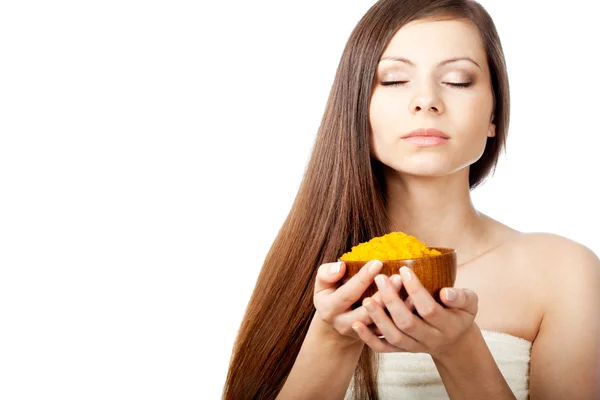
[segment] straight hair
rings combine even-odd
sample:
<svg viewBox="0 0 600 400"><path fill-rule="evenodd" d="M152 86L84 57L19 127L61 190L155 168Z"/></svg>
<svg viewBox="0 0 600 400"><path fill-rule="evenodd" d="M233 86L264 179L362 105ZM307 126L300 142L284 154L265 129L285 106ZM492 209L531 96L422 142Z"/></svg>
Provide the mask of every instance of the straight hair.
<svg viewBox="0 0 600 400"><path fill-rule="evenodd" d="M509 120L509 87L504 55L497 30L489 14L478 2L470 0L381 0L372 6L354 28L343 51L308 163L296 197L290 211L266 256L235 341L223 393L225 400L253 399L270 400L276 398L293 366L314 315L313 293L317 270L321 264L336 261L339 256L357 244L388 233L390 222L386 207L386 190L383 165L370 156L370 137L369 108L378 62L388 44L397 31L409 22L422 19L437 20L462 19L472 22L479 30L486 52L494 98L493 118L496 125L496 136L487 138L485 150L479 160L469 166L469 188L476 188L495 168L501 151L505 149ZM378 356L365 345L354 373L353 399L378 399L377 380Z"/></svg>

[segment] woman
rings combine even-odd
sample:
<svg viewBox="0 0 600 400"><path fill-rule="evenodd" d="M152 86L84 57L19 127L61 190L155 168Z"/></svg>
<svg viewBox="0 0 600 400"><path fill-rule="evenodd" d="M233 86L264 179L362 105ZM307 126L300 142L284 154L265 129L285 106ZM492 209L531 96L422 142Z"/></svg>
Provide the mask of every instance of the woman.
<svg viewBox="0 0 600 400"><path fill-rule="evenodd" d="M509 87L503 51L492 19L477 2L466 0L381 0L366 13L349 38L338 69L310 161L294 205L265 260L235 344L224 392L225 399L277 399L476 398L591 399L600 397L600 313L600 261L594 253L582 245L557 235L519 232L475 210L469 194L492 171L505 144L509 120ZM415 277L404 271L401 277L378 275L380 264L376 260L363 268L358 276L341 285L345 265L331 263L353 246L392 231L406 232L431 245L458 249L458 270L455 288L443 291L442 306L434 302ZM353 311L350 306L374 279L380 291ZM413 304L401 302L397 292L404 285ZM410 312L415 307L421 319Z"/></svg>

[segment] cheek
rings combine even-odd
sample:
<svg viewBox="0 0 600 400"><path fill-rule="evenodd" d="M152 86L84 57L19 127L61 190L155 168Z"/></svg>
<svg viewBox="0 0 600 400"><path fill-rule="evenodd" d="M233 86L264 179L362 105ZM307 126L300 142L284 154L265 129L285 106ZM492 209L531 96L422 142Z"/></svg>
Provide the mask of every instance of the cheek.
<svg viewBox="0 0 600 400"><path fill-rule="evenodd" d="M385 102L381 101L380 97L374 95L371 100L369 111L369 118L371 129L373 132L373 134L378 134L380 131L382 126L385 126L385 113L383 109L385 106Z"/></svg>
<svg viewBox="0 0 600 400"><path fill-rule="evenodd" d="M491 92L480 90L475 93L473 97L468 99L465 103L463 109L466 120L471 121L474 125L483 126L487 131L493 110L493 96Z"/></svg>
<svg viewBox="0 0 600 400"><path fill-rule="evenodd" d="M383 153L387 147L388 149L392 140L393 133L390 128L396 125L393 120L393 116L388 113L381 107L374 103L370 108L369 112L370 132L370 155L380 161Z"/></svg>
<svg viewBox="0 0 600 400"><path fill-rule="evenodd" d="M468 126L465 126L463 130L464 134L461 137L461 158L465 160L465 164L471 164L477 161L483 155L487 141L487 134L489 125L487 120L483 118L483 114L473 115L470 117L473 118L465 121L470 121Z"/></svg>
<svg viewBox="0 0 600 400"><path fill-rule="evenodd" d="M369 110L369 118L371 129L374 135L381 139L388 138L399 135L403 132L403 115L407 114L403 112L404 102L400 98L387 96L381 92L375 91L371 99Z"/></svg>
<svg viewBox="0 0 600 400"><path fill-rule="evenodd" d="M369 117L370 133L369 137L370 143L371 155L379 160L379 152L377 149L379 143L381 143L382 138L378 137L381 133L381 127L385 125L385 121L382 121L382 116L379 98L375 95L373 95L370 102L369 109Z"/></svg>
<svg viewBox="0 0 600 400"><path fill-rule="evenodd" d="M493 103L492 99L487 96L478 96L478 97L463 103L460 112L455 114L454 120L457 126L461 126L463 132L468 132L466 139L478 147L485 144L489 129Z"/></svg>

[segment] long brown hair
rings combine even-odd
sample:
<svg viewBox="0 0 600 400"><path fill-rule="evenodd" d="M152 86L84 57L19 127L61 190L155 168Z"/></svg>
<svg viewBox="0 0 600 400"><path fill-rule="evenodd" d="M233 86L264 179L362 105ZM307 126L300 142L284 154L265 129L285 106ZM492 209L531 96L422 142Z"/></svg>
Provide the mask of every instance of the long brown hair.
<svg viewBox="0 0 600 400"><path fill-rule="evenodd" d="M389 219L386 209L386 190L381 163L370 157L369 140L370 136L369 107L377 64L387 45L397 31L408 22L420 19L468 19L479 29L486 50L494 97L494 121L497 135L488 139L483 156L469 167L469 183L471 190L480 184L495 167L500 153L504 150L509 120L509 87L503 51L493 20L481 5L471 0L380 0L369 9L352 32L342 54L309 162L291 210L267 254L235 342L223 394L224 399L274 399L282 387L296 359L314 314L313 291L318 265L333 261L357 244L388 233ZM377 355L365 345L354 373L355 399L377 399Z"/></svg>

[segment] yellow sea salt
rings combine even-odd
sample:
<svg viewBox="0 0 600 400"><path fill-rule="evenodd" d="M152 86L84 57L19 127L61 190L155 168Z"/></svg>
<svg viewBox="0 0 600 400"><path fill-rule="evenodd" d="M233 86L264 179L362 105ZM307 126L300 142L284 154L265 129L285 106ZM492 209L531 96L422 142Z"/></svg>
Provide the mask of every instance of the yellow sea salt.
<svg viewBox="0 0 600 400"><path fill-rule="evenodd" d="M392 232L382 236L377 237L353 247L351 251L344 254L339 259L343 261L366 261L374 259L383 260L395 260L417 258L427 256L440 255L441 252L429 248L415 237L401 232Z"/></svg>

